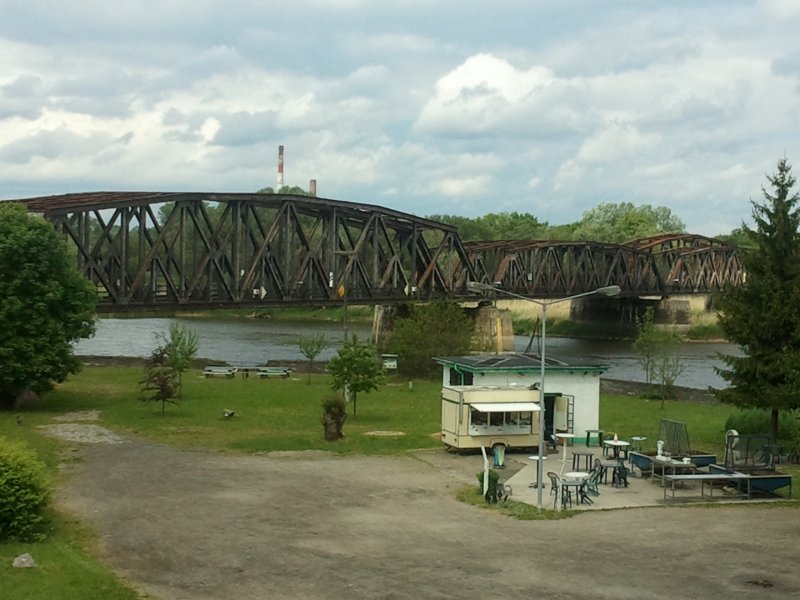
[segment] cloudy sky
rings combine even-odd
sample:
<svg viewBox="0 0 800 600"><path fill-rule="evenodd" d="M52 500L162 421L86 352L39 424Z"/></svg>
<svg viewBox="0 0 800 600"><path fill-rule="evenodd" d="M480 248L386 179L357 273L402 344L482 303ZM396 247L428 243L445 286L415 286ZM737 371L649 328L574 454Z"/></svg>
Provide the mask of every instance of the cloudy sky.
<svg viewBox="0 0 800 600"><path fill-rule="evenodd" d="M552 224L571 223L600 201L668 206L696 234L726 233L750 217L750 199L759 199L766 175L784 155L800 169L800 1L796 0L430 0L225 0L0 0L0 199L83 191L120 190L248 192L276 184L278 144L286 146L285 184L305 187L316 178L319 196L381 205L419 215L456 214L472 217L500 211L528 212Z"/></svg>

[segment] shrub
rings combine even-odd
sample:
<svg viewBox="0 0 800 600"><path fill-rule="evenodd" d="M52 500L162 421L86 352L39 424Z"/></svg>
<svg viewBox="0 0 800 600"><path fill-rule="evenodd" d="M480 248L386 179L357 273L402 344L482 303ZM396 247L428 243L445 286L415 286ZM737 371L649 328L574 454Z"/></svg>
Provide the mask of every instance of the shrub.
<svg viewBox="0 0 800 600"><path fill-rule="evenodd" d="M742 435L755 434L769 434L771 427L771 418L770 411L759 409L743 409L731 414L726 421L725 426L726 430L734 429ZM800 411L787 411L779 412L778 435L778 440L800 440Z"/></svg>
<svg viewBox="0 0 800 600"><path fill-rule="evenodd" d="M42 513L51 496L44 465L39 461L34 453L20 444L0 438L0 540L13 539L24 541L34 538L46 521Z"/></svg>
<svg viewBox="0 0 800 600"><path fill-rule="evenodd" d="M499 473L493 469L488 469L488 488L486 494L484 494L486 501L492 504L496 503L500 498L500 494L498 489L499 477ZM484 472L480 471L476 475L479 482L479 488L481 493L483 493L483 488Z"/></svg>
<svg viewBox="0 0 800 600"><path fill-rule="evenodd" d="M347 416L346 409L346 403L343 398L337 395L332 395L325 398L322 403L323 413L321 420L324 430L325 439L328 441L335 441L344 437L342 432L343 426Z"/></svg>

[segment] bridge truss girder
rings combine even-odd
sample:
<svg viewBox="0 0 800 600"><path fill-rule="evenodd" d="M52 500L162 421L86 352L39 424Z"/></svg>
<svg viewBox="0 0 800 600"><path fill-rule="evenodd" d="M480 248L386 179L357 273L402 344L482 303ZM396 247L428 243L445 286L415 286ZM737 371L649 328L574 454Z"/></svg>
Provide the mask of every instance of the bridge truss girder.
<svg viewBox="0 0 800 600"><path fill-rule="evenodd" d="M70 195L24 200L30 211L41 212L76 246L79 269L98 286L98 309L110 311L195 308L341 304L345 298L352 304L392 303L401 300L427 300L463 294L467 280L475 278L455 228L376 206L292 195L252 194L154 193L75 193Z"/></svg>
<svg viewBox="0 0 800 600"><path fill-rule="evenodd" d="M553 298L566 297L610 285L620 285L623 296L632 297L641 296L709 293L722 290L728 285L739 286L744 283L744 273L736 248L713 239L691 235L672 235L638 240L621 245L592 242L516 241L472 242L465 244L479 281L493 285L517 294L534 298Z"/></svg>

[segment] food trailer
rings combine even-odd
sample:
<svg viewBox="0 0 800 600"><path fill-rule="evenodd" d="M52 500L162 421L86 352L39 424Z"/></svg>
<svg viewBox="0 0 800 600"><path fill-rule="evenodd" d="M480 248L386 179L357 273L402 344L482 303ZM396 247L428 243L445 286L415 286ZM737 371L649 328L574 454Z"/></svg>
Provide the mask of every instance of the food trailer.
<svg viewBox="0 0 800 600"><path fill-rule="evenodd" d="M503 446L507 448L514 447L533 447L539 444L539 392L524 387L508 386L449 386L442 388L442 424L441 439L446 445L458 449Z"/></svg>
<svg viewBox="0 0 800 600"><path fill-rule="evenodd" d="M538 447L538 411L541 362L539 356L520 354L504 355L472 355L434 358L442 367L442 441L452 448L473 448L501 444L505 447ZM546 374L544 400L545 431L549 441L558 433L572 433L582 438L585 432L596 431L599 426L599 390L600 374L608 368L601 365L569 364L550 358L545 365ZM473 404L501 403L505 402L525 402L534 404L533 409L521 410L521 404L502 411L500 406L489 406L479 411ZM529 416L521 413L533 412L532 421L528 426Z"/></svg>

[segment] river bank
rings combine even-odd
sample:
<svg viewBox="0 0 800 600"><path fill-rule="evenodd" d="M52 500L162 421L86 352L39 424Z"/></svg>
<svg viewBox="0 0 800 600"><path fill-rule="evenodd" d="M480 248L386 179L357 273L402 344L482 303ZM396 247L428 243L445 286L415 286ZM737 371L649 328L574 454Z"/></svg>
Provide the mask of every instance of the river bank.
<svg viewBox="0 0 800 600"><path fill-rule="evenodd" d="M648 398L657 398L660 391L660 386L637 381L633 381L608 378L600 378L600 392L606 394L620 394ZM81 363L87 366L106 366L143 368L147 359L140 357L106 356L80 356ZM327 370L327 361L314 361L313 369L308 360L287 360L275 359L267 362L267 366L278 366L290 368L294 372L324 374ZM671 399L708 403L717 403L716 397L707 390L680 386L673 386L671 392ZM225 361L218 361L202 358L192 361L192 368L200 370L207 366L230 364Z"/></svg>

